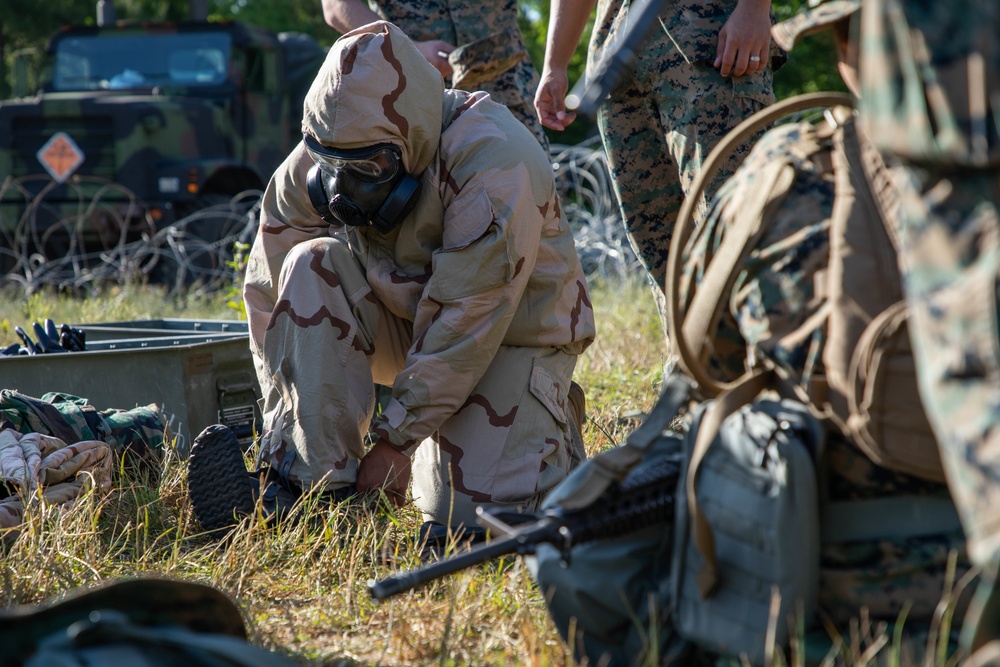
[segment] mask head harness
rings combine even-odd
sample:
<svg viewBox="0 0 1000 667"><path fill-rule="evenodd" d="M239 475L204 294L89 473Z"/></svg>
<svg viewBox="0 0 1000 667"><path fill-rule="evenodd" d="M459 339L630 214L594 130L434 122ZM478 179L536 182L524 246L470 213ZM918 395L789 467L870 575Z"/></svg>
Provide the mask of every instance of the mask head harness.
<svg viewBox="0 0 1000 667"><path fill-rule="evenodd" d="M420 181L403 170L400 148L390 143L382 143L360 149L344 150L325 146L309 135L304 135L304 141L315 163L309 170L307 177L307 189L311 204L319 216L330 225L370 226L384 234L399 226L416 203L420 192Z"/></svg>

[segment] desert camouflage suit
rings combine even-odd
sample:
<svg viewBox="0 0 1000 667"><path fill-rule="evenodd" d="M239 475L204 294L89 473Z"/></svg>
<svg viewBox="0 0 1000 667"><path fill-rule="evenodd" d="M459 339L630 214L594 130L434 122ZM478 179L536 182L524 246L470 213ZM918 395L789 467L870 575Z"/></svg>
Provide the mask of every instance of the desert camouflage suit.
<svg viewBox="0 0 1000 667"><path fill-rule="evenodd" d="M664 4L665 13L659 16L662 26L657 28L638 51L635 64L629 69L620 87L602 105L598 114L598 125L607 154L614 187L631 244L658 289L652 290L663 314L665 310L662 293L671 234L684 197L698 173L705 158L718 141L739 122L774 101L771 67L746 76L725 78L713 67L718 35L736 4L736 0L680 0ZM588 56L588 76L592 76L597 64L628 25L629 0L600 0ZM752 145L752 139L737 151L715 178L699 208L702 212L715 189L728 178Z"/></svg>
<svg viewBox="0 0 1000 667"><path fill-rule="evenodd" d="M472 522L475 504L529 504L562 479L580 451L572 446L566 395L577 358L596 333L587 288L567 222L563 219L548 158L522 124L485 94L445 89L440 76L397 27L381 21L348 34L334 45L305 102L304 130L325 144L348 150L387 141L401 148L404 168L423 182L416 208L397 228L384 236L368 228L330 229L310 207L305 181L312 159L300 144L271 179L264 197L260 229L250 253L245 290L252 351L263 392L264 428L261 458L303 486L322 485L331 490L355 481L375 401L373 382L392 386L392 396L373 428L399 450L413 456L413 497L428 519L445 523Z"/></svg>
<svg viewBox="0 0 1000 667"><path fill-rule="evenodd" d="M499 52L492 56L499 61L507 54L518 51L523 54L514 66L490 79L467 86L460 83L456 86L466 90L481 90L489 93L492 99L508 107L517 119L524 123L547 150L548 140L533 108L533 97L539 81L539 75L528 56L517 21L518 7L516 0L491 0L484 2L469 0L376 0L371 3L373 10L382 18L397 25L413 40L420 41L439 39L461 47L497 33L503 33L510 36L511 42L498 46Z"/></svg>

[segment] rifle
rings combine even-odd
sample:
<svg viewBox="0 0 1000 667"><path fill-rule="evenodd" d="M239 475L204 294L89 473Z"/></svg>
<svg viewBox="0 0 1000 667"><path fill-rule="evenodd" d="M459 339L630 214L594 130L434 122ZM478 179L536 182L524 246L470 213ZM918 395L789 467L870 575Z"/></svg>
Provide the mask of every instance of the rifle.
<svg viewBox="0 0 1000 667"><path fill-rule="evenodd" d="M636 52L641 45L659 22L658 15L666 0L639 0L631 5L629 9L628 25L595 68L594 77L580 77L564 101L568 110L593 118L597 109L610 92L617 87L626 68L634 61Z"/></svg>
<svg viewBox="0 0 1000 667"><path fill-rule="evenodd" d="M489 533L500 537L432 563L376 581L369 581L369 592L376 600L384 600L439 578L508 554L531 555L538 545L545 543L560 549L563 562L569 564L572 546L586 542L616 537L651 526L671 523L673 518L674 498L681 466L681 454L674 455L647 466L635 469L620 482L614 483L590 505L582 509L566 510L557 506L534 513L499 512L477 507L477 520Z"/></svg>

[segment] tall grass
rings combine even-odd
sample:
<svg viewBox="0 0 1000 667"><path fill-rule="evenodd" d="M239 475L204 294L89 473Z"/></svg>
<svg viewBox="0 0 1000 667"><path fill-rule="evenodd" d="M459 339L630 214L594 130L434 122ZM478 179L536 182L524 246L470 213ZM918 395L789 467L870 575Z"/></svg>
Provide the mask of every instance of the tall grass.
<svg viewBox="0 0 1000 667"><path fill-rule="evenodd" d="M417 532L422 519L414 507L393 508L377 502L329 507L310 497L297 508L298 520L269 528L255 517L246 520L223 541L203 534L194 521L188 497L185 462L168 453L159 481L137 480L120 473L115 490L104 496L92 491L69 508L35 507L18 529L0 533L0 607L36 603L89 583L139 575L163 575L215 585L239 604L248 623L252 641L308 666L404 665L573 667L573 660L547 616L544 601L519 558L507 557L439 580L379 604L368 596L367 583L418 565ZM665 342L653 301L645 283L630 279L591 283L598 328L598 339L580 358L575 377L587 394L587 418L583 434L590 455L621 443L656 401L665 358ZM148 287L116 287L85 301L44 292L19 301L14 294L0 300L0 344L18 342L12 328L46 319L77 324L163 317L238 318L229 294L178 301ZM886 625L868 621L862 612L857 623L835 635L833 652L820 660L824 665L917 665ZM787 659L778 651L774 664L804 664L805 655L794 647ZM942 650L933 665L950 664Z"/></svg>
<svg viewBox="0 0 1000 667"><path fill-rule="evenodd" d="M506 558L444 579L379 604L368 597L367 582L418 565L416 537L421 518L414 508L326 506L306 501L298 511L302 519L275 529L249 518L223 542L200 533L187 498L185 461L168 457L159 483L147 484L121 477L110 495L89 494L67 511L52 507L32 509L19 529L4 535L5 552L0 570L0 605L32 604L96 581L146 574L173 576L213 584L236 600L245 612L254 641L306 665L572 665L572 661L546 615L544 603L519 558ZM593 302L597 311L599 339L580 359L576 377L587 393L588 416L583 435L591 453L620 443L655 400L663 362L663 340L653 302L644 283L593 284ZM225 295L181 302L168 300L154 288L128 286L106 289L99 298L83 300L42 292L20 301L13 293L0 300L0 345L18 342L13 329L49 319L75 324L164 317L239 318Z"/></svg>

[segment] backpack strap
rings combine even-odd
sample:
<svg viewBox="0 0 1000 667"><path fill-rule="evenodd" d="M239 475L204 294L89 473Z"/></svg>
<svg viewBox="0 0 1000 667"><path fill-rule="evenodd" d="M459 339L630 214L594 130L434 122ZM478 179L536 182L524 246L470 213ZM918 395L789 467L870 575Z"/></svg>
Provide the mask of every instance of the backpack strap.
<svg viewBox="0 0 1000 667"><path fill-rule="evenodd" d="M946 497L911 495L902 495L858 500L831 501L824 504L821 519L821 535L824 542L854 542L897 539L945 534L961 530L961 524L953 499Z"/></svg>
<svg viewBox="0 0 1000 667"><path fill-rule="evenodd" d="M682 366L707 394L716 395L739 384L745 377L728 383L720 382L711 377L704 367L705 343L714 324L743 257L760 232L760 224L766 205L781 203L773 194L787 191L787 179L794 177L794 172L781 169L787 165L778 163L766 182L771 184L771 188L762 188L757 210L762 213L739 225L727 235L716 262L720 268L710 272L699 285L695 299L688 313L681 314L678 291L683 254L694 228L694 211L700 196L733 151L748 139L786 115L813 108L853 105L853 97L842 93L815 93L793 97L769 106L746 119L722 139L710 153L684 201L676 221L667 261L665 290L667 305L668 336Z"/></svg>
<svg viewBox="0 0 1000 667"><path fill-rule="evenodd" d="M693 544L702 557L702 567L696 578L699 590L703 598L709 597L718 583L718 576L714 534L697 500L696 483L698 469L720 430L724 421L743 406L748 404L770 384L773 378L771 370L748 375L731 387L718 395L713 403L705 412L700 423L685 477L685 490L690 518Z"/></svg>

